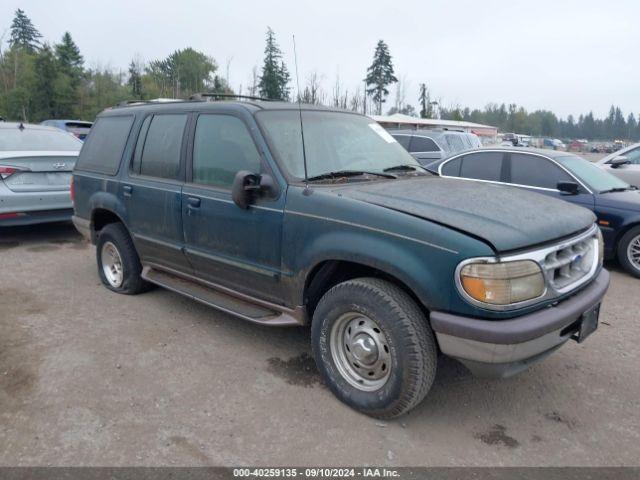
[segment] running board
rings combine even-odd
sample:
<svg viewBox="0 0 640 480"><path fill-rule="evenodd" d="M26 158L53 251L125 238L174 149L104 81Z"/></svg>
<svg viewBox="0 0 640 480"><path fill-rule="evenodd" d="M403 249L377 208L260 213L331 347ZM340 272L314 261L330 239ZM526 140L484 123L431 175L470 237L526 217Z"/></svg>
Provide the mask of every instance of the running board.
<svg viewBox="0 0 640 480"><path fill-rule="evenodd" d="M301 307L295 310L248 296L224 287L201 280L194 277L155 266L145 265L141 274L142 278L149 282L183 295L212 307L218 310L251 322L265 325L280 326L297 326L306 324L304 311Z"/></svg>

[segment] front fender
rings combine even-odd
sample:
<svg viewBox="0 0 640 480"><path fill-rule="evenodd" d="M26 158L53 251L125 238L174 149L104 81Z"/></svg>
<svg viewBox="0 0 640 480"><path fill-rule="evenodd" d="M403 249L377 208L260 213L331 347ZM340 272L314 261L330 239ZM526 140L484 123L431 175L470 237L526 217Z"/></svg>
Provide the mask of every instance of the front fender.
<svg viewBox="0 0 640 480"><path fill-rule="evenodd" d="M443 308L448 305L450 292L442 288L442 280L447 277L453 279L453 268L435 261L427 266L422 252L396 244L383 238L376 237L361 231L334 231L322 235L312 240L296 257L296 265L292 270L298 273L294 276L295 290L300 293L297 301L301 304L306 281L310 273L320 264L327 261L348 261L376 269L396 278L409 287L412 291L427 308Z"/></svg>

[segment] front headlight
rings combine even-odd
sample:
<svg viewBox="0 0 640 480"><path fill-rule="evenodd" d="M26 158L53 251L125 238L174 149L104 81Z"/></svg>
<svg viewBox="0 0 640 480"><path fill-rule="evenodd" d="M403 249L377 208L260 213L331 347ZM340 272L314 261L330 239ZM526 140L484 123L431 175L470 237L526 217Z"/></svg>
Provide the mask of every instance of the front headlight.
<svg viewBox="0 0 640 480"><path fill-rule="evenodd" d="M514 304L540 297L544 294L546 289L543 274L540 267L536 262L529 260L492 263L469 263L460 268L460 284L465 293L475 301L490 305L503 306Z"/></svg>
<svg viewBox="0 0 640 480"><path fill-rule="evenodd" d="M603 266L604 256L604 241L602 233L600 229L601 228L597 228L597 233L596 233L598 244L598 262L599 266Z"/></svg>

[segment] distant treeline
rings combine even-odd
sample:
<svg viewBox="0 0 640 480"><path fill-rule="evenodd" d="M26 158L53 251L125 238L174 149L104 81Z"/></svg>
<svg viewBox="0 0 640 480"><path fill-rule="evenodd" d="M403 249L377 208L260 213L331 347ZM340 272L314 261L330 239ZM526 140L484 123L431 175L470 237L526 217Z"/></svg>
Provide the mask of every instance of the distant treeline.
<svg viewBox="0 0 640 480"><path fill-rule="evenodd" d="M92 120L103 109L126 100L140 100L156 98L186 98L197 92L242 94L272 99L291 100L290 75L272 29L267 29L263 64L253 68L248 84L233 90L228 83L228 79L220 75L218 65L213 57L190 48L176 50L165 58L147 62L139 58L133 58L126 72L107 67L86 68L82 54L70 33L66 32L58 43L41 42L42 36L24 12L17 10L11 24L7 41L0 40L0 118L36 122L50 118L73 118ZM625 116L619 107L612 106L608 116L603 119L595 118L592 113L563 119L546 110L529 112L515 104L489 104L483 110L441 105L443 100L433 101L426 83L421 83L415 97L417 109L407 99L406 82L395 76L391 55L385 42L381 40L376 45L372 63L365 74L362 91L359 87L351 91L345 88L338 77L329 92L323 89L320 74L312 73L304 82L298 96L302 102L328 105L365 113L381 113L389 95L389 87L395 83L395 100L386 113L399 113L426 118L440 117L444 119L463 120L496 126L500 131L561 138L611 139L640 139L640 126L632 112Z"/></svg>

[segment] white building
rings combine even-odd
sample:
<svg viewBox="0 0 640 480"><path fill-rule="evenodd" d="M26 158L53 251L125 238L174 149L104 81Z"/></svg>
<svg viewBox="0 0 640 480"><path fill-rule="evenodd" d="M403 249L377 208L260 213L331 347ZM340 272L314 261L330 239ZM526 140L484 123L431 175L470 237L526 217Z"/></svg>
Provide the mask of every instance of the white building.
<svg viewBox="0 0 640 480"><path fill-rule="evenodd" d="M461 131L473 133L479 136L484 143L495 143L497 139L497 135L498 131L497 127L469 122L437 119L425 119L397 113L395 114L386 116L382 115L368 115L385 128L425 129L445 129Z"/></svg>

